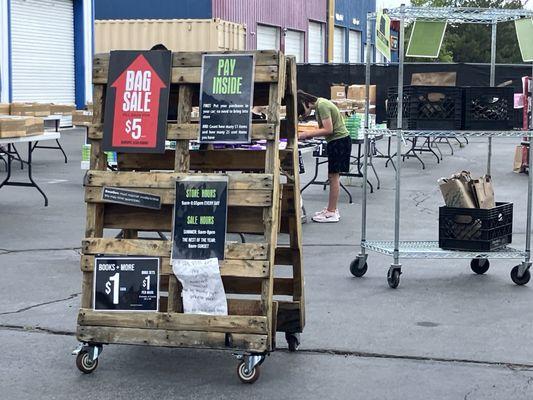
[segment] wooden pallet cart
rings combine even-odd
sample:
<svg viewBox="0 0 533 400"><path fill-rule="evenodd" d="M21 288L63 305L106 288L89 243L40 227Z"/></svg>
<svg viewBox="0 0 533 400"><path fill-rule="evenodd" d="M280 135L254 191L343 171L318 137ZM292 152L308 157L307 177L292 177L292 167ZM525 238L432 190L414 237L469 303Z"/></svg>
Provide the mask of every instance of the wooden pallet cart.
<svg viewBox="0 0 533 400"><path fill-rule="evenodd" d="M251 383L259 377L259 366L276 346L276 331L284 332L291 351L296 351L304 324L304 299L301 218L297 145L296 70L295 60L273 51L255 52L254 104L267 106L267 120L253 121L252 139L266 141L266 150L224 149L201 146L199 150L190 150L190 142L198 138L198 124L191 121L191 110L198 104L201 75L202 53L172 53L171 101L177 102L177 121L168 122L167 140L175 143L175 150L168 150L163 154L118 154L118 170L108 170L105 154L102 149L104 107L108 81L109 54L95 56L93 73L94 93L94 123L90 130L91 155L90 168L85 177L85 200L87 204L86 232L82 247L81 268L83 274L81 308L78 315L77 338L81 343L76 351L78 368L87 374L96 369L103 344L125 344L191 348L222 349L232 351L239 358L238 375L242 382ZM220 270L227 298L229 316L213 316L184 314L179 280L173 275L170 260L172 242L166 238L171 231L176 179L190 175L211 177L221 173L229 177L227 233L240 233L243 241L226 242L225 259L220 262ZM160 258L160 283L159 312L109 312L93 311L93 285L95 257L100 255L113 256L147 256ZM103 187L129 189L161 196L161 211L102 202ZM279 146L281 138L287 138L287 148L280 151ZM282 103L286 106L286 118L282 121L280 115ZM122 232L117 239L117 229Z"/></svg>

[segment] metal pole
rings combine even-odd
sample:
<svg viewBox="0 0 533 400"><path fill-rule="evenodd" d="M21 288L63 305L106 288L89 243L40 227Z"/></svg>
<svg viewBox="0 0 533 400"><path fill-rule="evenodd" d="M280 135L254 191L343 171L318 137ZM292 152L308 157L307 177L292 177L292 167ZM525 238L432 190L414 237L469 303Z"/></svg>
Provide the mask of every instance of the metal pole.
<svg viewBox="0 0 533 400"><path fill-rule="evenodd" d="M363 185L362 208L361 231L361 250L360 255L365 256L365 249L363 245L366 240L367 218L367 196L368 180L367 176L368 172L368 152L369 148L368 144L369 140L368 135L370 112L370 89L371 67L371 46L370 46L372 35L372 24L371 13L367 13L366 50L366 68L365 77L366 93L365 122L364 126L365 130L364 137L364 152L363 175Z"/></svg>
<svg viewBox="0 0 533 400"><path fill-rule="evenodd" d="M405 27L405 5L401 4L400 28L399 49L398 82L398 103L397 124L398 128L397 135L397 166L396 171L395 202L395 217L394 240L394 265L400 265L399 253L400 231L400 198L401 176L401 164L402 142L403 116L403 100L404 68L404 49Z"/></svg>
<svg viewBox="0 0 533 400"><path fill-rule="evenodd" d="M492 25L491 42L491 51L490 74L490 86L493 87L495 86L495 76L496 56L496 52L497 46L496 48L497 36L497 22L493 21L491 27ZM492 153L492 137L488 137L488 148L487 171L487 175L491 175Z"/></svg>
<svg viewBox="0 0 533 400"><path fill-rule="evenodd" d="M530 109L530 116L528 138L529 136L529 142L528 179L527 213L526 230L526 249L525 247L526 255L526 263L529 263L531 260L531 240L532 218L533 196L533 173L532 169L533 159L533 88L531 87L533 83L533 63L532 66L532 76L527 89L531 92Z"/></svg>

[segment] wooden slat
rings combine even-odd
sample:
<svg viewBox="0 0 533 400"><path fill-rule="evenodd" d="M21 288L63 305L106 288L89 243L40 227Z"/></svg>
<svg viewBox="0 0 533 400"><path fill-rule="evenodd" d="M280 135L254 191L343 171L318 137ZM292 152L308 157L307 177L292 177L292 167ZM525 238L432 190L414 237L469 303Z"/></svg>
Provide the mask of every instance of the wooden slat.
<svg viewBox="0 0 533 400"><path fill-rule="evenodd" d="M171 84L201 84L201 73L202 69L199 65L198 67L172 67ZM255 82L260 83L278 82L278 66L255 66ZM102 65L93 69L93 84L108 84L108 65Z"/></svg>
<svg viewBox="0 0 533 400"><path fill-rule="evenodd" d="M197 84L201 83L202 67L172 67L172 73L171 82L175 84ZM278 82L278 66L255 66L254 78L255 82L262 83ZM107 75L105 79L107 81Z"/></svg>
<svg viewBox="0 0 533 400"><path fill-rule="evenodd" d="M231 51L219 52L220 51L212 52L172 52L172 65L177 67L182 66L197 67L202 65L202 58L204 54L255 54L255 63L260 66L273 65L278 65L279 59L279 53L275 50L263 50L250 52L248 51L235 51ZM94 55L93 62L93 68L107 68L109 64L110 53L99 53Z"/></svg>
<svg viewBox="0 0 533 400"><path fill-rule="evenodd" d="M270 206L272 199L272 194L271 190L260 190L255 189L251 190L228 190L228 206L235 206L264 207ZM140 188L136 191L153 194L161 197L161 204L168 205L174 205L175 201L175 190L171 189L148 189ZM85 201L88 203L107 203L102 199L103 187L94 187L88 186L85 190ZM133 211L131 207L123 206L125 212Z"/></svg>
<svg viewBox="0 0 533 400"><path fill-rule="evenodd" d="M199 136L199 124L185 123L180 124L172 123L167 124L167 140L198 140ZM274 136L274 131L275 127L273 124L255 123L252 126L252 140L272 140ZM90 128L89 133L89 138L93 140L99 140L103 139L103 126L100 124Z"/></svg>
<svg viewBox="0 0 533 400"><path fill-rule="evenodd" d="M170 241L158 240L136 239L129 240L121 239L97 238L87 238L82 243L82 250L84 254L122 254L117 252L124 252L131 255L165 257L170 257L172 243ZM267 260L267 245L264 243L227 243L225 249L225 256L227 259L240 260Z"/></svg>
<svg viewBox="0 0 533 400"><path fill-rule="evenodd" d="M239 277L260 278L268 277L269 271L269 265L268 261L242 260L221 260L219 263L221 276ZM90 272L94 271L94 256L90 255L83 255L81 258L81 268L83 272ZM172 275L172 269L169 258L162 258L161 263L161 274ZM100 253L108 255L140 256L142 255L121 251L112 251L110 252ZM158 255L152 254L145 256L153 256L158 257Z"/></svg>
<svg viewBox="0 0 533 400"><path fill-rule="evenodd" d="M132 229L140 231L155 232L171 232L172 228L172 206L168 205L163 205L161 210L153 210L138 208L133 208L116 204L105 204L104 223L104 228L111 229ZM262 213L263 207L237 206L239 207L229 206L228 210L227 233L235 233L264 234L263 216Z"/></svg>
<svg viewBox="0 0 533 400"><path fill-rule="evenodd" d="M216 150L200 150L190 151L191 162L190 167L191 171L233 171L264 172L265 158L265 150L240 150L218 149ZM174 150L168 150L163 155L145 154L118 154L118 165L120 170L135 170L139 171L160 170L173 170L174 166ZM292 156L281 150L280 155L282 157ZM281 162L286 165L284 157Z"/></svg>
<svg viewBox="0 0 533 400"><path fill-rule="evenodd" d="M261 294L261 289L262 279L257 279L234 277L223 277L223 281L226 293L229 294L239 294L246 295ZM274 278L274 286L273 295L278 296L293 296L293 278Z"/></svg>
<svg viewBox="0 0 533 400"><path fill-rule="evenodd" d="M217 332L173 331L167 330L123 328L119 328L96 326L79 326L77 330L77 337L80 342L115 344L145 345L165 347L172 347L222 349L243 350L247 351L262 352L266 351L268 348L266 335L239 334L230 334L230 341L227 337L228 334Z"/></svg>
<svg viewBox="0 0 533 400"><path fill-rule="evenodd" d="M88 309L81 309L78 314L78 325L83 326L102 326L128 328L149 329L153 329L175 331L202 331L231 333L254 334L266 334L266 317L260 316L241 316L237 315L225 316L214 316L174 313L160 313L132 312L124 313L118 319L116 313L95 311Z"/></svg>
<svg viewBox="0 0 533 400"><path fill-rule="evenodd" d="M88 171L85 177L84 184L87 186L109 186L121 188L167 188L174 189L176 179L180 178L184 178L191 175L185 173L163 172L126 172L104 171ZM272 174L230 174L228 184L229 190L268 190L272 188L273 178ZM195 174L195 176L207 179L215 177L214 174Z"/></svg>
<svg viewBox="0 0 533 400"><path fill-rule="evenodd" d="M208 52L177 52L172 54L173 58L172 66L177 67L181 66L184 67L197 67L202 65L202 58L203 54L211 54ZM264 50L260 51L254 51L255 57L255 65L262 66L270 65L274 66L278 65L279 56L277 51L271 50ZM216 54L250 54L250 52L236 51L228 51L224 52L216 52Z"/></svg>

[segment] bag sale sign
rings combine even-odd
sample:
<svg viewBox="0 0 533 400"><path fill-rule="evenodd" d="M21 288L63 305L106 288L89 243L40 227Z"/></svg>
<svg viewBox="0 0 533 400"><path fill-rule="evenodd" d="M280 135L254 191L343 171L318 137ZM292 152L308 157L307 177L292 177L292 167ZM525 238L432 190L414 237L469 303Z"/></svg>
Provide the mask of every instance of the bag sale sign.
<svg viewBox="0 0 533 400"><path fill-rule="evenodd" d="M104 150L133 153L164 153L167 128L167 122L171 69L171 51L115 51L111 53L108 77L109 84L105 107L104 128Z"/></svg>

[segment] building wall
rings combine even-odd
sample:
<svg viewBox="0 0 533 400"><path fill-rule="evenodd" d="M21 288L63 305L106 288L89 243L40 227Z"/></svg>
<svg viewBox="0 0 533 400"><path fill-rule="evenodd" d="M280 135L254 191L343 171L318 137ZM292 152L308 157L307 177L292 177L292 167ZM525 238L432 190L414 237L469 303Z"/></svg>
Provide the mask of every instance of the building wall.
<svg viewBox="0 0 533 400"><path fill-rule="evenodd" d="M367 42L366 37L367 13L376 11L376 0L335 0L335 24L336 26L345 28L345 59L348 60L349 50L349 30L356 30L362 32L362 51L364 51L364 46ZM361 55L361 60L364 60L364 54Z"/></svg>
<svg viewBox="0 0 533 400"><path fill-rule="evenodd" d="M212 17L212 11L211 0L94 0L95 12L95 19L99 20L114 19L185 19L189 18L194 19L204 19Z"/></svg>
<svg viewBox="0 0 533 400"><path fill-rule="evenodd" d="M263 0L212 0L213 12L213 17L227 20L244 24L247 26L247 48L251 50L256 48L257 44L256 32L258 23L278 27L282 29L289 29L301 31L305 33L305 58L307 61L308 43L308 25L310 21L326 23L327 19L327 0L271 0L267 1ZM284 50L284 42L283 35L281 35L281 49Z"/></svg>
<svg viewBox="0 0 533 400"><path fill-rule="evenodd" d="M0 0L0 102L9 102L10 81L9 74L10 55L9 50L9 10L8 0Z"/></svg>
<svg viewBox="0 0 533 400"><path fill-rule="evenodd" d="M92 80L91 76L92 66L92 37L93 5L92 0L72 0L74 11L74 43L75 91L75 97L77 106L81 108L85 106L86 102L92 100ZM0 102L8 102L12 101L12 84L11 33L10 0L0 0Z"/></svg>

